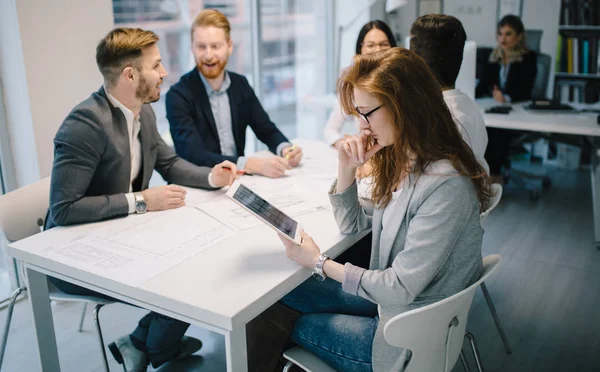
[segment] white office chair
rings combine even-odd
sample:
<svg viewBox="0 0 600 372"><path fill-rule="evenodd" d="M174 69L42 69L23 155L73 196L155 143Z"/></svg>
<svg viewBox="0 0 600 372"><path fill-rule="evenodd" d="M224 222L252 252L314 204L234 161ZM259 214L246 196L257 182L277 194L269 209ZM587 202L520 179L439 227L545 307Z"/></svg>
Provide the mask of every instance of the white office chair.
<svg viewBox="0 0 600 372"><path fill-rule="evenodd" d="M485 282L481 282L481 287L484 297L492 315L494 322L502 340L505 350L507 354L513 353L500 321ZM481 225L491 212L498 204L501 198L503 190L502 186L499 184L491 184L494 195L491 199L487 209L480 215Z"/></svg>
<svg viewBox="0 0 600 372"><path fill-rule="evenodd" d="M49 206L50 177L49 177L4 195L0 196L0 230L9 243L20 240L40 232ZM102 306L115 302L103 298L92 296L72 295L60 291L49 282L50 300L61 301L82 302L84 306L79 323L79 332L81 332L88 303L96 305L94 311L94 320L102 352L103 360L106 372L109 370L99 319L99 312ZM0 346L0 368L1 368L8 337L15 303L21 293L26 292L26 287L22 286L13 292L9 302L5 327ZM23 269L20 274L24 276Z"/></svg>
<svg viewBox="0 0 600 372"><path fill-rule="evenodd" d="M476 288L494 272L500 260L500 255L489 255L483 259L483 271L479 280L467 288L452 296L433 304L397 315L388 321L384 327L384 337L390 345L411 350L412 356L404 372L416 372L451 371L459 358L468 372L468 368L462 348L463 338L467 338L472 348L479 372L483 370L479 353L473 335L465 331L469 311ZM294 364L309 372L331 372L336 371L307 351L297 346L283 353L288 362L283 371L287 372Z"/></svg>
<svg viewBox="0 0 600 372"><path fill-rule="evenodd" d="M480 221L482 225L483 223L488 216L496 207L501 199L503 192L503 190L502 185L496 183L491 185L492 190L494 194L494 195L490 200L486 210L480 214Z"/></svg>

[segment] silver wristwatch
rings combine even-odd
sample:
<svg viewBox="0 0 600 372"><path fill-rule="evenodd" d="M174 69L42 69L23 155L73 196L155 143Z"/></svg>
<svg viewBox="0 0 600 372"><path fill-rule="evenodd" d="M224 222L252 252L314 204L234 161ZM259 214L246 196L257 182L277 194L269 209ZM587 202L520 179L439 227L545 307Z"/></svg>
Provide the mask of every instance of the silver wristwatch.
<svg viewBox="0 0 600 372"><path fill-rule="evenodd" d="M315 267L312 273L312 277L318 281L324 281L327 277L323 269L325 261L330 258L330 257L322 253L319 257Z"/></svg>
<svg viewBox="0 0 600 372"><path fill-rule="evenodd" d="M141 192L135 192L134 195L135 207L135 211L137 214L141 214L146 213L147 209L147 205L145 201Z"/></svg>

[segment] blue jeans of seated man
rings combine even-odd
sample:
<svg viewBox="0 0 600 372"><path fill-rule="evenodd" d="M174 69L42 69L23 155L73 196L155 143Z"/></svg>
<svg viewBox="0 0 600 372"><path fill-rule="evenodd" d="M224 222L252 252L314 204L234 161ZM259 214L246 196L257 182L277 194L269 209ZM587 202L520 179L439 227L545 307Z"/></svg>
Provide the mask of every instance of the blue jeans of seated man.
<svg viewBox="0 0 600 372"><path fill-rule="evenodd" d="M350 372L372 372L372 344L379 319L377 311L377 305L360 297L351 295L343 292L341 284L328 278L323 283L310 278L283 298L280 302L297 311L303 313L297 321L291 337L294 342L315 355L339 371Z"/></svg>
<svg viewBox="0 0 600 372"><path fill-rule="evenodd" d="M135 347L147 354L154 368L159 366L176 357L179 353L181 340L189 326L188 324L154 312L150 312L141 319L133 333L130 334L130 338ZM116 301L121 302L105 295L56 278L50 278L51 282L60 290L68 294L94 296Z"/></svg>

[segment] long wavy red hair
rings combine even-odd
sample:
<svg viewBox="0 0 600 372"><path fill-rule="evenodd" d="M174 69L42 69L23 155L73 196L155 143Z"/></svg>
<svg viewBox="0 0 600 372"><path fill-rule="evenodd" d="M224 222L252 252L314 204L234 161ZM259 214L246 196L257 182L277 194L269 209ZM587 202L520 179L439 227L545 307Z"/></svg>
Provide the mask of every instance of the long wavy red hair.
<svg viewBox="0 0 600 372"><path fill-rule="evenodd" d="M422 174L432 162L447 159L459 173L470 178L476 190L482 212L493 194L490 186L489 177L476 158L469 145L464 141L444 100L441 87L422 58L409 50L401 48L391 48L373 54L356 56L353 65L346 69L338 81L338 90L343 111L358 116L354 104L354 88L373 95L379 99L395 127L393 144L385 147L374 155L372 159L374 184L372 197L375 203L384 208L391 200L393 188L399 184L403 176L409 173Z"/></svg>

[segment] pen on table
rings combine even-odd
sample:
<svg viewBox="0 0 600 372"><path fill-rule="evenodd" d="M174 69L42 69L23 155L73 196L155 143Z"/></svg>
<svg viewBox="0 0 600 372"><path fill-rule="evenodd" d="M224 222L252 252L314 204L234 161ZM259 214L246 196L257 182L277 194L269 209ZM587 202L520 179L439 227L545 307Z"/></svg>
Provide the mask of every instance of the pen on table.
<svg viewBox="0 0 600 372"><path fill-rule="evenodd" d="M252 174L250 173L248 173L244 170L238 170L237 173L239 175L245 175L252 176ZM231 171L231 167L227 166L222 166L222 168L227 170Z"/></svg>
<svg viewBox="0 0 600 372"><path fill-rule="evenodd" d="M289 159L289 153L293 151L296 147L296 145L294 144L285 156L285 159Z"/></svg>

